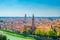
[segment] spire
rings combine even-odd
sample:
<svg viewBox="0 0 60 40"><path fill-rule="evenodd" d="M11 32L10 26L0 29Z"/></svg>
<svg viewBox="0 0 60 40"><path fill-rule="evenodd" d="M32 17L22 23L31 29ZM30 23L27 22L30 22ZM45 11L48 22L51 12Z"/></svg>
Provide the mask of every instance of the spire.
<svg viewBox="0 0 60 40"><path fill-rule="evenodd" d="M35 30L35 25L34 20L35 22L34 15L33 13L32 18L32 35Z"/></svg>
<svg viewBox="0 0 60 40"><path fill-rule="evenodd" d="M25 21L26 19L26 13L25 15Z"/></svg>
<svg viewBox="0 0 60 40"><path fill-rule="evenodd" d="M36 26L34 24L34 13L32 16L32 26Z"/></svg>
<svg viewBox="0 0 60 40"><path fill-rule="evenodd" d="M26 23L26 15L25 13L24 20L25 25Z"/></svg>
<svg viewBox="0 0 60 40"><path fill-rule="evenodd" d="M26 15L25 13L24 22L24 27L26 31Z"/></svg>

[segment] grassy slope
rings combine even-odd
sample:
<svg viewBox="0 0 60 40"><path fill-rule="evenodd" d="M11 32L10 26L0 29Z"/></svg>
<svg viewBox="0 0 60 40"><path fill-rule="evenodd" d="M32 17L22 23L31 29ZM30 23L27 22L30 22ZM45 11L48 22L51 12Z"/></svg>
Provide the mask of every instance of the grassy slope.
<svg viewBox="0 0 60 40"><path fill-rule="evenodd" d="M7 34L18 37L30 40L36 40L33 38L28 36L24 36L19 34L17 34L13 32L5 30L0 30Z"/></svg>

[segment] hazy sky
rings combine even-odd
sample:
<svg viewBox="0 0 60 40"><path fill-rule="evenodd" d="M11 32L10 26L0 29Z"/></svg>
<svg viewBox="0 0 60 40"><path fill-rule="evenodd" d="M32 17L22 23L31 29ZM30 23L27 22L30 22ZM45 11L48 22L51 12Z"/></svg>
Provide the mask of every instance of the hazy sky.
<svg viewBox="0 0 60 40"><path fill-rule="evenodd" d="M28 16L32 16L33 13L35 16L40 16L40 17L44 16L42 17L46 16L44 17L49 16L47 17L54 16L60 16L60 0L0 0L0 16L24 16L24 14L27 14Z"/></svg>

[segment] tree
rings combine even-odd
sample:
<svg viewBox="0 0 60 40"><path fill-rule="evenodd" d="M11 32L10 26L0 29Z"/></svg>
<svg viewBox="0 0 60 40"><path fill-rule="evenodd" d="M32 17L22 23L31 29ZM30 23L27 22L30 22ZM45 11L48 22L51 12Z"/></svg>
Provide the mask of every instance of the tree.
<svg viewBox="0 0 60 40"><path fill-rule="evenodd" d="M44 36L45 35L45 31L42 29L43 30L39 29L36 29L35 32L36 35L40 36Z"/></svg>
<svg viewBox="0 0 60 40"><path fill-rule="evenodd" d="M48 33L48 36L56 36L57 34L56 30L55 29L51 29Z"/></svg>
<svg viewBox="0 0 60 40"><path fill-rule="evenodd" d="M30 28L26 28L26 30L24 30L23 35L26 35L24 36L31 34L32 34L32 29Z"/></svg>
<svg viewBox="0 0 60 40"><path fill-rule="evenodd" d="M0 40L7 40L7 37L4 35L0 35Z"/></svg>
<svg viewBox="0 0 60 40"><path fill-rule="evenodd" d="M60 32L57 32L57 36L60 36Z"/></svg>
<svg viewBox="0 0 60 40"><path fill-rule="evenodd" d="M60 28L60 24L59 23L58 28Z"/></svg>
<svg viewBox="0 0 60 40"><path fill-rule="evenodd" d="M7 40L6 36L4 34L3 39L3 40Z"/></svg>
<svg viewBox="0 0 60 40"><path fill-rule="evenodd" d="M31 34L32 34L32 29L30 28L28 28L27 27L26 32L28 35Z"/></svg>

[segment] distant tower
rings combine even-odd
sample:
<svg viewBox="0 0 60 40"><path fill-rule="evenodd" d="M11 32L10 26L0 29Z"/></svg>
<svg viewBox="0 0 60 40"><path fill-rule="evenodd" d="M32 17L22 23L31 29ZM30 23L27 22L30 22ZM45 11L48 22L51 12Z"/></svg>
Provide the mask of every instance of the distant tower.
<svg viewBox="0 0 60 40"><path fill-rule="evenodd" d="M24 28L26 31L26 15L25 13L24 22Z"/></svg>
<svg viewBox="0 0 60 40"><path fill-rule="evenodd" d="M1 24L0 26L0 31L1 29Z"/></svg>
<svg viewBox="0 0 60 40"><path fill-rule="evenodd" d="M34 18L34 13L32 16L32 26L34 27L35 26L34 21L35 21Z"/></svg>
<svg viewBox="0 0 60 40"><path fill-rule="evenodd" d="M24 19L26 23L26 13L25 15L25 19Z"/></svg>
<svg viewBox="0 0 60 40"><path fill-rule="evenodd" d="M32 32L36 31L35 30L35 24L34 13L32 16Z"/></svg>
<svg viewBox="0 0 60 40"><path fill-rule="evenodd" d="M51 29L53 29L52 25L51 24Z"/></svg>

